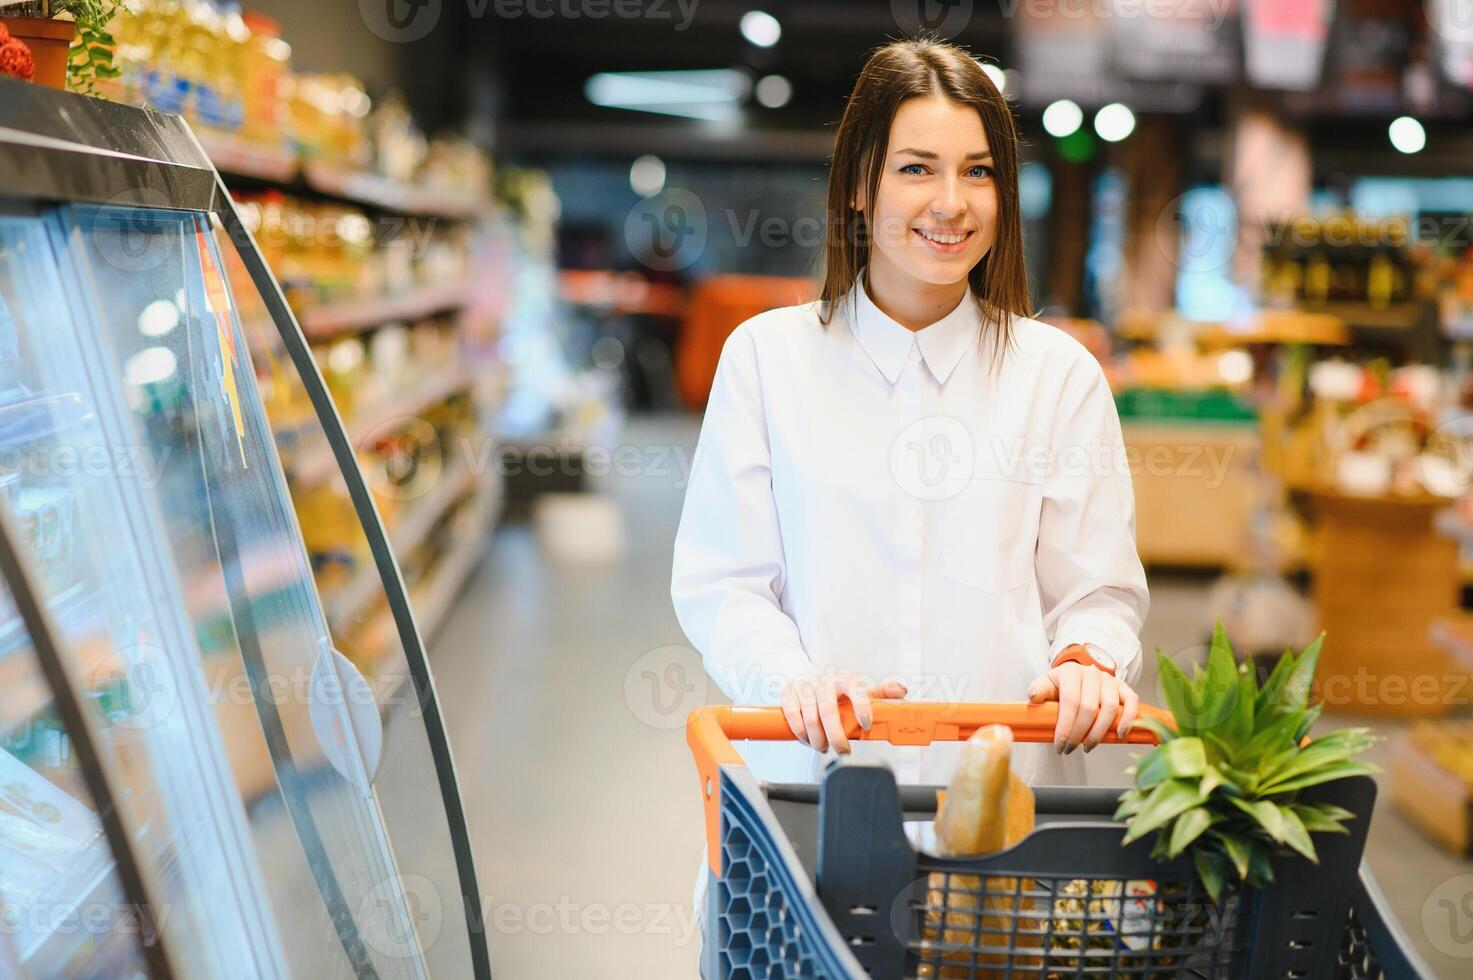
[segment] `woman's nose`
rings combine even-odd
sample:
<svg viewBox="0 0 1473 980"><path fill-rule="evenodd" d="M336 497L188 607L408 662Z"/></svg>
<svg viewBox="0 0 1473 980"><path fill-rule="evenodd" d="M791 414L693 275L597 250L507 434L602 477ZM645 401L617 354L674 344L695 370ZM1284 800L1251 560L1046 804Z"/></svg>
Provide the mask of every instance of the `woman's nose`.
<svg viewBox="0 0 1473 980"><path fill-rule="evenodd" d="M941 218L950 218L959 215L965 208L957 181L953 178L945 181L930 206L932 213Z"/></svg>

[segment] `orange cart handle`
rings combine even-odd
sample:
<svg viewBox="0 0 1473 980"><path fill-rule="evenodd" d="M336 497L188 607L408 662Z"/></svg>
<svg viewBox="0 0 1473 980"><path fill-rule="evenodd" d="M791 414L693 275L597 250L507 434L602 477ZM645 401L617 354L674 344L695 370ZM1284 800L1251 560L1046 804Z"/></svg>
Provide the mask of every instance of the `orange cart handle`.
<svg viewBox="0 0 1473 980"><path fill-rule="evenodd" d="M936 741L964 741L981 727L998 723L1011 728L1015 742L1052 742L1059 708L1058 703L975 703L915 702L899 700L874 700L872 727L866 732L859 724L851 704L843 699L838 705L845 733L851 741L885 741L894 745L923 746ZM687 741L694 756L701 784L707 834L708 862L717 876L721 874L719 766L745 765L732 740L782 741L796 740L780 707L706 706L692 711L687 720ZM1147 728L1135 727L1122 738L1111 731L1101 743L1155 745L1158 737ZM1175 728L1173 717L1162 709L1142 703L1139 714Z"/></svg>

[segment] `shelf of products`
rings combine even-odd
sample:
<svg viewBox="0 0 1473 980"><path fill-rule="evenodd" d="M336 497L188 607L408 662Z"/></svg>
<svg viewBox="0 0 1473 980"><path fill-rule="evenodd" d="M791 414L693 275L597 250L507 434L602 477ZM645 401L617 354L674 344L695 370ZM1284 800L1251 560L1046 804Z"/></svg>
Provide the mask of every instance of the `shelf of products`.
<svg viewBox="0 0 1473 980"><path fill-rule="evenodd" d="M402 420L418 419L426 410L442 403L454 394L464 392L472 379L462 367L457 365L441 369L410 390L356 411L347 425L349 436L356 448L362 449L373 439L383 437L393 424ZM329 479L338 470L330 449L324 446L321 450L294 461L288 471L295 486L310 487Z"/></svg>
<svg viewBox="0 0 1473 980"><path fill-rule="evenodd" d="M1428 720L1415 723L1408 732L1398 736L1393 746L1394 765L1388 767L1391 799L1398 810L1429 836L1456 854L1473 854L1473 720Z"/></svg>
<svg viewBox="0 0 1473 980"><path fill-rule="evenodd" d="M422 546L438 521L463 498L473 493L479 485L479 479L470 464L460 463L450 472L442 476L436 486L426 497L410 506L406 515L402 516L390 530L390 540L397 555L410 554ZM330 625L341 630L364 608L376 600L382 591L376 570L369 564L358 569L346 583L333 592L324 596L325 611Z"/></svg>
<svg viewBox="0 0 1473 980"><path fill-rule="evenodd" d="M469 291L467 283L457 282L443 285L422 286L398 294L355 298L309 306L301 312L299 320L309 340L316 341L328 340L341 334L366 330L395 321L418 321L439 313L458 310L465 304Z"/></svg>

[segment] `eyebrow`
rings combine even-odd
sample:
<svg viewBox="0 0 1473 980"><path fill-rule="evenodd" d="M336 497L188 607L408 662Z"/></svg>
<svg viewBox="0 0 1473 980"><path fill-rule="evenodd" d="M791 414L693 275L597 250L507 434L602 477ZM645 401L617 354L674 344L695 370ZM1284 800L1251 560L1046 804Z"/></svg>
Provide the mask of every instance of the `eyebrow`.
<svg viewBox="0 0 1473 980"><path fill-rule="evenodd" d="M912 148L904 148L896 151L891 155L901 155L906 154L929 160L934 160L939 158L937 154L933 152ZM968 153L964 159L971 160L990 159L992 155L991 150Z"/></svg>

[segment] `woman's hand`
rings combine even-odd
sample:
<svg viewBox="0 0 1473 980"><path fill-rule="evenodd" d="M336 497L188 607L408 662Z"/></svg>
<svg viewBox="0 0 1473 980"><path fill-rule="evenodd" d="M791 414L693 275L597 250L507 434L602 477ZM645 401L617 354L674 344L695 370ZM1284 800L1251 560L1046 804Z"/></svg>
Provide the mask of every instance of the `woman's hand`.
<svg viewBox="0 0 1473 980"><path fill-rule="evenodd" d="M1113 725L1118 736L1123 737L1135 722L1139 711L1139 698L1129 685L1097 667L1074 662L1065 662L1054 667L1034 680L1028 688L1029 703L1060 702L1053 745L1056 752L1067 755L1081 744L1088 753L1101 742Z"/></svg>
<svg viewBox="0 0 1473 980"><path fill-rule="evenodd" d="M838 704L839 697L845 697L852 703L859 724L868 732L873 720L871 697L896 699L905 697L908 689L898 681L891 681L875 686L869 681L846 671L836 671L821 675L808 675L789 683L782 691L781 704L787 723L798 740L822 753L831 747L839 753L849 753L851 748L840 719Z"/></svg>

